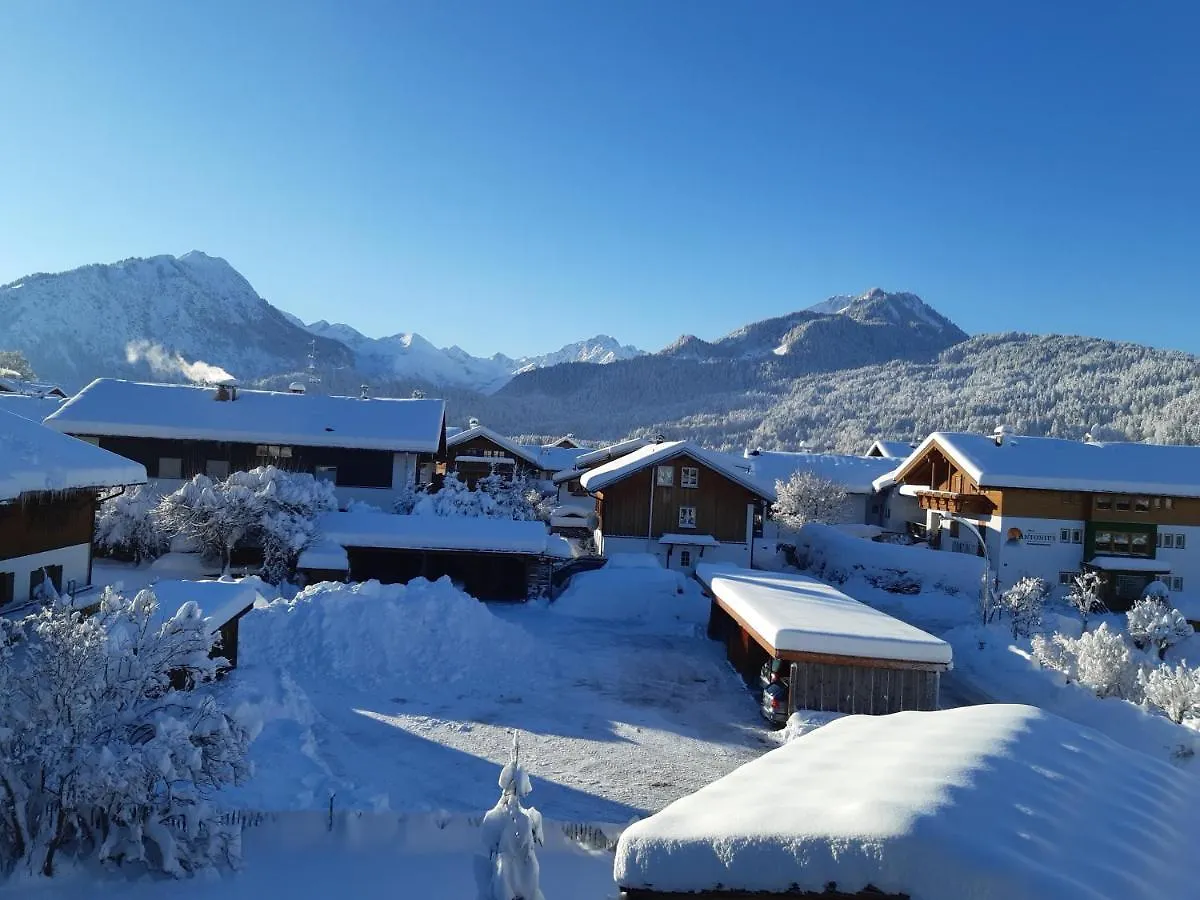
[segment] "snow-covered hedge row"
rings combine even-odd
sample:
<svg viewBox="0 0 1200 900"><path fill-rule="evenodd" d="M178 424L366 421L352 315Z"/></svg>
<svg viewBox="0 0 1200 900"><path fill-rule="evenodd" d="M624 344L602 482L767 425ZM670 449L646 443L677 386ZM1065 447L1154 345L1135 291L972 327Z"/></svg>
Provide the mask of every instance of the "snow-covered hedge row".
<svg viewBox="0 0 1200 900"><path fill-rule="evenodd" d="M795 535L796 554L802 567L827 581L841 583L858 574L879 587L901 593L915 593L924 588L936 588L948 592L975 596L979 594L984 561L976 556L930 550L926 547L868 541L848 534L834 526L807 524Z"/></svg>
<svg viewBox="0 0 1200 900"><path fill-rule="evenodd" d="M479 479L473 491L453 472L446 475L440 488L437 492L409 491L396 501L394 511L403 514L480 517L532 521L548 521L553 506L554 495L544 490L539 482L531 479L513 478L492 474Z"/></svg>
<svg viewBox="0 0 1200 900"><path fill-rule="evenodd" d="M0 618L0 870L52 875L61 860L86 858L139 863L177 876L237 857L239 835L218 824L210 803L217 788L238 783L249 774L246 753L251 734L207 689L177 691L175 684L198 684L214 677L213 638L195 603L186 603L172 616L159 616L153 591L143 590L130 600L108 588L101 598L97 615L86 616L54 603L15 622Z"/></svg>

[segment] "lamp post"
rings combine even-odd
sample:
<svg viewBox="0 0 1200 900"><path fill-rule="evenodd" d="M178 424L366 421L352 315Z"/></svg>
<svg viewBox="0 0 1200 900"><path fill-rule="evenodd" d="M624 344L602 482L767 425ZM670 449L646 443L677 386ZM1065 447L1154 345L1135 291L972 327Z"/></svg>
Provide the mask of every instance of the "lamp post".
<svg viewBox="0 0 1200 900"><path fill-rule="evenodd" d="M994 606L992 601L993 587L992 567L989 550L986 541L977 524L954 514L947 514L947 518L964 526L977 537L983 552L985 563L981 586L980 599L980 609L982 624L987 624Z"/></svg>

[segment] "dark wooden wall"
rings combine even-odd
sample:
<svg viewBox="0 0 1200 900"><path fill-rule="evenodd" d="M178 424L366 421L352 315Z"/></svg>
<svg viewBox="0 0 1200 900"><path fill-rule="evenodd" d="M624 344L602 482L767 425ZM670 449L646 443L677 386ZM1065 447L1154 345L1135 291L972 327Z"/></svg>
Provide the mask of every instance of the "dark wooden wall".
<svg viewBox="0 0 1200 900"><path fill-rule="evenodd" d="M207 460L228 461L231 471L247 470L270 464L289 471L313 473L317 466L337 466L337 486L379 488L392 488L393 453L389 451L292 446L292 456L288 458L259 457L256 453L257 444L193 440L103 436L98 439L101 447L144 465L150 478L159 478L159 458L182 458L182 475L186 479L205 472Z"/></svg>
<svg viewBox="0 0 1200 900"><path fill-rule="evenodd" d="M655 466L651 466L607 487L599 494L598 513L602 533L609 536L658 538L667 533L685 533L708 534L720 541L746 542L747 504L762 504L762 500L746 488L685 454L663 463L674 468L673 487L653 487L653 523L650 522L650 491L655 482ZM679 510L680 506L694 506L696 510L696 525L694 529L679 528ZM698 488L681 488L681 468L686 466L699 468Z"/></svg>
<svg viewBox="0 0 1200 900"><path fill-rule="evenodd" d="M939 673L914 669L879 668L857 665L853 666L814 662L796 662L794 677L790 686L794 706L798 709L874 715L888 714L906 710L934 710L938 709Z"/></svg>
<svg viewBox="0 0 1200 900"><path fill-rule="evenodd" d="M90 490L69 492L26 495L26 499L0 506L0 559L8 559L81 544L90 544L93 538L96 497Z"/></svg>
<svg viewBox="0 0 1200 900"><path fill-rule="evenodd" d="M447 575L468 593L480 600L524 601L527 597L529 568L536 562L535 558L516 554L365 548L348 548L350 568L348 578L353 581L378 580L384 584L406 583L418 577L434 580Z"/></svg>

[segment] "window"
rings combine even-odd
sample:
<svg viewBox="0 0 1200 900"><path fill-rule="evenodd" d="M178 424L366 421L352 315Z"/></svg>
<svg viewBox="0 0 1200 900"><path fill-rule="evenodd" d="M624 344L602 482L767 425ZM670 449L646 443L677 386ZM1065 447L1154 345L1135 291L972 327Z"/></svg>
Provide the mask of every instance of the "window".
<svg viewBox="0 0 1200 900"><path fill-rule="evenodd" d="M1161 547L1167 549L1172 549L1174 546L1174 535L1170 533L1164 533L1159 536L1161 540Z"/></svg>
<svg viewBox="0 0 1200 900"><path fill-rule="evenodd" d="M29 599L33 601L47 599L44 583L49 580L55 592L61 592L63 568L61 565L50 565L35 570L30 574L29 591Z"/></svg>
<svg viewBox="0 0 1200 900"><path fill-rule="evenodd" d="M319 481L327 482L332 484L336 483L337 477L337 466L316 466L314 470L314 478Z"/></svg>
<svg viewBox="0 0 1200 900"><path fill-rule="evenodd" d="M1154 497L1152 502L1155 509L1162 509L1162 497Z"/></svg>
<svg viewBox="0 0 1200 900"><path fill-rule="evenodd" d="M1083 540L1083 531L1080 529L1073 529L1071 532L1071 543L1076 544L1082 544Z"/></svg>
<svg viewBox="0 0 1200 900"><path fill-rule="evenodd" d="M1131 537L1128 533L1122 532L1117 532L1112 534L1112 546L1113 552L1120 553L1130 553Z"/></svg>
<svg viewBox="0 0 1200 900"><path fill-rule="evenodd" d="M1071 534L1070 529L1060 529L1060 539L1059 537L1061 543L1069 543Z"/></svg>
<svg viewBox="0 0 1200 900"><path fill-rule="evenodd" d="M1116 498L1114 504L1114 509L1117 511L1129 511L1131 507L1131 502L1129 497L1120 496Z"/></svg>
<svg viewBox="0 0 1200 900"><path fill-rule="evenodd" d="M1073 571L1060 571L1058 574L1058 585L1068 586L1073 584L1077 573Z"/></svg>
<svg viewBox="0 0 1200 900"><path fill-rule="evenodd" d="M229 477L230 471L230 463L226 460L206 460L205 473L209 478L216 480L222 480Z"/></svg>
<svg viewBox="0 0 1200 900"><path fill-rule="evenodd" d="M1164 505L1167 510L1173 509L1173 498L1169 497L1164 498Z"/></svg>
<svg viewBox="0 0 1200 900"><path fill-rule="evenodd" d="M1134 501L1134 512L1144 513L1148 512L1150 508L1150 502L1148 498L1144 497L1137 497Z"/></svg>
<svg viewBox="0 0 1200 900"><path fill-rule="evenodd" d="M671 487L674 483L674 467L670 465L661 465L656 467L656 485L660 487Z"/></svg>
<svg viewBox="0 0 1200 900"><path fill-rule="evenodd" d="M182 469L182 459L174 457L160 457L158 461L158 478L179 479L183 478Z"/></svg>
<svg viewBox="0 0 1200 900"><path fill-rule="evenodd" d="M1160 549L1163 545L1163 537L1164 537L1162 533L1157 533L1156 536L1156 542L1155 546Z"/></svg>
<svg viewBox="0 0 1200 900"><path fill-rule="evenodd" d="M1149 535L1145 533L1136 533L1132 535L1132 552L1141 555L1149 555Z"/></svg>
<svg viewBox="0 0 1200 900"><path fill-rule="evenodd" d="M1180 576L1173 576L1170 580L1170 587L1172 591L1179 592L1183 591L1184 587L1184 579Z"/></svg>
<svg viewBox="0 0 1200 900"><path fill-rule="evenodd" d="M269 451L268 445L256 445L255 452L257 457L267 457L271 455Z"/></svg>
<svg viewBox="0 0 1200 900"><path fill-rule="evenodd" d="M1107 510L1112 508L1112 497L1107 495L1099 495L1095 497L1095 508L1100 509Z"/></svg>
<svg viewBox="0 0 1200 900"><path fill-rule="evenodd" d="M683 488L698 488L698 467L681 467L680 486Z"/></svg>
<svg viewBox="0 0 1200 900"><path fill-rule="evenodd" d="M1175 535L1175 549L1181 550L1185 549L1186 543L1185 535L1181 533Z"/></svg>
<svg viewBox="0 0 1200 900"><path fill-rule="evenodd" d="M680 566L683 567L690 567L692 562L691 557L691 551L687 549L681 549L679 558Z"/></svg>
<svg viewBox="0 0 1200 900"><path fill-rule="evenodd" d="M1095 540L1095 548L1098 550L1108 550L1112 548L1113 540L1113 536L1111 532L1102 531L1096 533Z"/></svg>
<svg viewBox="0 0 1200 900"><path fill-rule="evenodd" d="M9 572L0 572L0 606L11 603L15 598L15 573Z"/></svg>
<svg viewBox="0 0 1200 900"><path fill-rule="evenodd" d="M753 516L753 536L759 538L763 537L764 531L764 512L761 506L755 508Z"/></svg>
<svg viewBox="0 0 1200 900"><path fill-rule="evenodd" d="M678 525L682 528L696 528L696 508L693 506L680 506L678 516Z"/></svg>

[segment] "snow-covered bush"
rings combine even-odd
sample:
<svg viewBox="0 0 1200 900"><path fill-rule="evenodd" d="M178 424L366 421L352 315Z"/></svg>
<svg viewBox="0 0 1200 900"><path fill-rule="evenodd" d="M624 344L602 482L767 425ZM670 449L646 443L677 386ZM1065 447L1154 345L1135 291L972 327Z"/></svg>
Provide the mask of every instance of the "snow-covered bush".
<svg viewBox="0 0 1200 900"><path fill-rule="evenodd" d="M397 494L393 503L392 512L404 515L412 514L417 503L425 493L418 490L413 484L406 484Z"/></svg>
<svg viewBox="0 0 1200 900"><path fill-rule="evenodd" d="M1185 718L1200 715L1200 671L1190 668L1185 663L1177 666L1160 665L1150 670L1142 677L1142 685L1146 702L1160 709L1177 724L1182 724Z"/></svg>
<svg viewBox="0 0 1200 900"><path fill-rule="evenodd" d="M1089 619L1092 614L1106 611L1107 608L1101 597L1104 580L1098 573L1089 571L1075 576L1068 592L1066 599L1076 611L1080 618L1084 632L1088 629Z"/></svg>
<svg viewBox="0 0 1200 900"><path fill-rule="evenodd" d="M1120 633L1110 630L1107 623L1102 623L1096 631L1084 632L1078 639L1057 633L1048 638L1041 635L1035 635L1032 641L1033 656L1042 667L1059 671L1069 679L1089 688L1100 697L1116 697L1137 701L1141 699L1141 668L1135 660L1130 648Z"/></svg>
<svg viewBox="0 0 1200 900"><path fill-rule="evenodd" d="M1194 630L1182 613L1154 596L1148 595L1135 603L1127 613L1127 630L1131 639L1139 649L1155 649L1160 659L1165 657L1167 649L1194 634Z"/></svg>
<svg viewBox="0 0 1200 900"><path fill-rule="evenodd" d="M246 755L250 734L206 689L179 691L172 684L199 684L214 676L213 636L195 603L186 603L171 618L156 617L157 600L149 589L130 600L108 588L100 599L99 613L89 618L60 604L50 605L16 622L0 621L0 867L10 872L19 867L33 874L51 875L62 857L135 862L178 876L219 863L237 861L239 835L219 826L208 801L218 788L242 781L249 773Z"/></svg>
<svg viewBox="0 0 1200 900"><path fill-rule="evenodd" d="M445 476L441 489L435 492L417 495L411 507L412 514L423 515L482 517L503 519L548 521L550 511L553 507L552 496L545 494L535 482L520 478L511 478L495 473L478 479L476 487L473 491L452 471ZM400 511L402 504L397 500L396 510Z"/></svg>
<svg viewBox="0 0 1200 900"><path fill-rule="evenodd" d="M798 471L793 473L787 481L776 481L776 500L771 508L772 515L780 524L795 531L807 523L835 524L843 521L846 515L848 496L843 485L809 471Z"/></svg>
<svg viewBox="0 0 1200 900"><path fill-rule="evenodd" d="M1009 616L1013 638L1029 636L1041 624L1044 602L1049 593L1049 587L1045 581L1039 578L1027 577L1019 580L999 597L1000 608Z"/></svg>
<svg viewBox="0 0 1200 900"><path fill-rule="evenodd" d="M233 550L240 546L261 546L264 558L262 573L266 580L277 583L290 573L300 552L314 539L316 518L321 513L338 509L333 486L306 473L290 473L268 466L245 472L233 472L225 481L216 482L204 475L198 475L161 501L156 514L167 532L195 540L206 557L219 560L227 573Z"/></svg>
<svg viewBox="0 0 1200 900"><path fill-rule="evenodd" d="M536 808L522 806L521 802L531 791L530 779L520 764L518 739L515 734L509 763L505 765L498 781L502 796L495 806L485 814L481 826L484 846L489 856L479 867L479 900L544 900L539 884L540 874L535 847L543 843L543 818Z"/></svg>
<svg viewBox="0 0 1200 900"><path fill-rule="evenodd" d="M103 554L127 559L137 563L153 560L166 551L168 540L161 527L155 512L161 498L152 490L144 486L136 486L101 504L97 514L94 537L95 546Z"/></svg>

